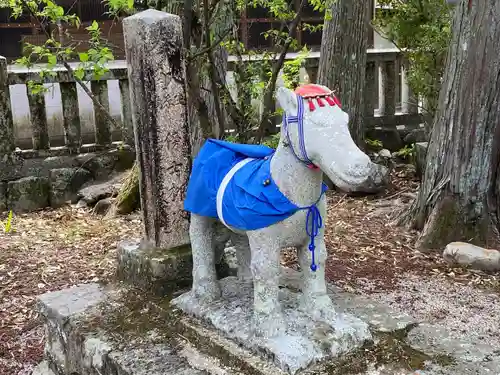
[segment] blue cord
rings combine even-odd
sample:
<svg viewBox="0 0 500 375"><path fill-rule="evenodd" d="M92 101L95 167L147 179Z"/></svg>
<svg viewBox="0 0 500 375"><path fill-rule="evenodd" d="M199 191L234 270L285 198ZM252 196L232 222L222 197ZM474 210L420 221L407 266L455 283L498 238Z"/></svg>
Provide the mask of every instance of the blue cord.
<svg viewBox="0 0 500 375"><path fill-rule="evenodd" d="M303 207L299 207L300 210L307 209L306 222L306 232L310 239L308 247L311 252L312 259L310 268L314 273L318 267L315 261L315 238L318 234L323 225L323 220L320 212L317 205L324 193L323 188L320 196L317 201L313 204L309 206Z"/></svg>

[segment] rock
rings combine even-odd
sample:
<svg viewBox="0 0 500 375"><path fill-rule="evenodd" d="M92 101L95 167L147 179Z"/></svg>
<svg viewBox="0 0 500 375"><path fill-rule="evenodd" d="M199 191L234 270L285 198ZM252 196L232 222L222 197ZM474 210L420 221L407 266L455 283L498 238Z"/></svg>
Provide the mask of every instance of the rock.
<svg viewBox="0 0 500 375"><path fill-rule="evenodd" d="M118 260L117 275L118 279L124 281L141 289L146 290L156 295L164 295L170 293L172 289L181 286L190 285L192 277L192 258L190 245L185 245L182 247L170 249L158 249L144 241L136 240L123 241L118 244Z"/></svg>
<svg viewBox="0 0 500 375"><path fill-rule="evenodd" d="M415 143L415 155L414 159L416 171L417 176L422 177L425 171L426 159L427 150L428 144L427 142L418 142L420 143Z"/></svg>
<svg viewBox="0 0 500 375"><path fill-rule="evenodd" d="M378 152L378 156L382 158L388 159L392 157L392 156L391 152L387 149L383 149Z"/></svg>
<svg viewBox="0 0 500 375"><path fill-rule="evenodd" d="M8 182L7 193L7 208L11 209L15 212L29 212L49 206L49 194L50 186L48 178L42 177L26 177L18 180Z"/></svg>
<svg viewBox="0 0 500 375"><path fill-rule="evenodd" d="M181 17L150 9L125 18L123 22L123 28L132 108L134 129L140 172L141 203L148 242L153 242L156 247L166 249L189 245L189 213L183 209L185 193L191 170L191 146L186 104L184 57Z"/></svg>
<svg viewBox="0 0 500 375"><path fill-rule="evenodd" d="M114 176L111 180L103 182L94 182L86 184L86 186L79 190L77 194L81 201L85 202L87 206L92 206L100 200L110 197L113 197L117 195L120 189L123 180L125 176L125 173L119 173Z"/></svg>
<svg viewBox="0 0 500 375"><path fill-rule="evenodd" d="M458 340L451 335L444 327L427 323L422 323L410 330L407 337L407 341L411 347L424 353L430 356L444 355L450 356L461 362L478 363L483 366L488 358L498 360L500 359L497 348L478 342L471 342ZM500 370L499 364L497 361L497 371ZM478 374L484 374L488 372L478 372Z"/></svg>
<svg viewBox="0 0 500 375"><path fill-rule="evenodd" d="M492 272L499 271L500 269L500 252L496 250L487 249L463 242L452 242L446 246L443 252L443 257L448 264L466 266L475 269Z"/></svg>
<svg viewBox="0 0 500 375"><path fill-rule="evenodd" d="M396 151L402 148L404 145L398 130L394 129L381 129L373 128L366 131L366 137L370 139L377 140L382 142L383 147L391 151Z"/></svg>
<svg viewBox="0 0 500 375"><path fill-rule="evenodd" d="M50 170L50 182L51 186L50 197L50 205L55 208L63 205L69 201L74 202L77 198L77 191L83 184L92 179L92 176L90 172L81 168L59 168Z"/></svg>
<svg viewBox="0 0 500 375"><path fill-rule="evenodd" d="M5 182L1 182L0 180L0 212L3 212L7 210L7 183Z"/></svg>
<svg viewBox="0 0 500 375"><path fill-rule="evenodd" d="M94 207L92 212L97 215L106 215L112 206L112 202L111 198L106 198L98 201L96 205Z"/></svg>
<svg viewBox="0 0 500 375"><path fill-rule="evenodd" d="M422 142L426 142L428 141L428 137L427 136L424 128L417 128L419 129L414 129L409 132L404 138L403 141L406 145L410 145L416 143Z"/></svg>
<svg viewBox="0 0 500 375"><path fill-rule="evenodd" d="M376 155L374 159L375 164L376 163L390 168L394 165L394 161L392 160L392 156L390 151L386 149L381 149Z"/></svg>
<svg viewBox="0 0 500 375"><path fill-rule="evenodd" d="M129 146L126 145L118 149L112 150L102 153L88 153L79 155L76 157L76 161L80 167L82 167L90 171L94 179L99 180L107 179L112 172L122 172L132 167L135 160L135 150Z"/></svg>

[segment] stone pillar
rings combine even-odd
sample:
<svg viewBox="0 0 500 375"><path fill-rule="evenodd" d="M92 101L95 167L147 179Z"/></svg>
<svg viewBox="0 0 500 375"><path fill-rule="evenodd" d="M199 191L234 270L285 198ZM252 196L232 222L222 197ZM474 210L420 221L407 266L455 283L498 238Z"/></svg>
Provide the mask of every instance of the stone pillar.
<svg viewBox="0 0 500 375"><path fill-rule="evenodd" d="M138 162L140 169L140 188L141 202L146 239L150 243L160 249L172 249L189 245L189 214L182 209L191 168L191 155L187 117L185 82L186 78L183 51L182 26L181 20L178 16L155 10L147 10L123 19L123 25L130 90L131 108Z"/></svg>

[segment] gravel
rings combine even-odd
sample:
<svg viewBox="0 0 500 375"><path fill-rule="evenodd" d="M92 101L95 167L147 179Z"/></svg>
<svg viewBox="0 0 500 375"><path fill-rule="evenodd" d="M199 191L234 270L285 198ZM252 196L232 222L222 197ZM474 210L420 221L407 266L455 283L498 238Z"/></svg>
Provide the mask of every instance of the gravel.
<svg viewBox="0 0 500 375"><path fill-rule="evenodd" d="M500 349L500 295L477 287L451 281L445 278L420 277L413 275L407 275L401 279L394 290L381 293L369 293L371 298L386 304L399 311L404 312L418 320L438 325L445 328L450 332L450 336L455 339L484 344ZM363 287L364 291L370 291L370 282L365 282Z"/></svg>

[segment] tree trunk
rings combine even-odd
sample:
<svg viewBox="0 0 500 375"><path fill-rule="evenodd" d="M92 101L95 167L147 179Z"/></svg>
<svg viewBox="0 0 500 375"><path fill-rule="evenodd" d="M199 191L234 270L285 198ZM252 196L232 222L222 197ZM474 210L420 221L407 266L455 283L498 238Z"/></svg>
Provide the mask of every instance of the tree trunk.
<svg viewBox="0 0 500 375"><path fill-rule="evenodd" d="M350 117L350 128L352 136L358 146L364 148L364 129L363 124L364 102L364 94L366 63L366 52L368 45L368 34L372 2L365 0L337 0L333 2L331 19L325 20L321 47L321 51L318 74L318 83L327 86L336 93Z"/></svg>
<svg viewBox="0 0 500 375"><path fill-rule="evenodd" d="M417 199L414 204L411 217L414 228L423 230L416 246L423 250L442 249L448 242L463 240L479 245L497 246L499 217L500 151L500 1L484 0L462 0L456 7L453 25L453 39L448 52L446 67L426 160L426 169Z"/></svg>

